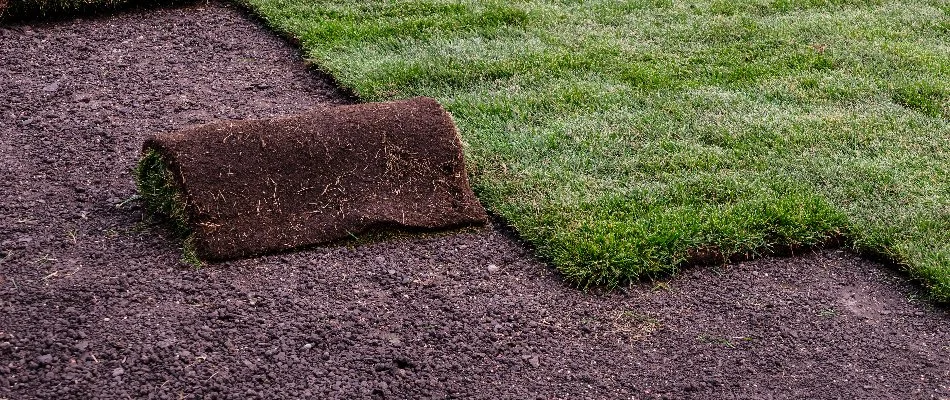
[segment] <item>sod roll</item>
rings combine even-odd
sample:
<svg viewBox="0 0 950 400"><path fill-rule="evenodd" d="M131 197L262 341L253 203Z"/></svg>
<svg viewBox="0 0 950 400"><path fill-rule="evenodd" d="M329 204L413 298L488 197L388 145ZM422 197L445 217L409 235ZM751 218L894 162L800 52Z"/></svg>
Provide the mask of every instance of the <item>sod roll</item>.
<svg viewBox="0 0 950 400"><path fill-rule="evenodd" d="M199 258L209 260L230 259L359 237L362 233L385 231L427 231L485 224L488 218L468 184L459 137L450 115L432 98L414 98L409 100L318 108L302 114L274 119L220 122L154 136L145 142L138 173L140 191L148 209L170 217Z"/></svg>

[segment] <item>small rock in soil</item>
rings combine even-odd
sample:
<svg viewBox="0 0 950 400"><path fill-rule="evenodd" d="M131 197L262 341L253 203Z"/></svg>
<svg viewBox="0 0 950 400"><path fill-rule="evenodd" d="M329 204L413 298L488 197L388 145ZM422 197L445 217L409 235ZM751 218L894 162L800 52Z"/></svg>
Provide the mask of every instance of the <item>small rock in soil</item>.
<svg viewBox="0 0 950 400"><path fill-rule="evenodd" d="M540 360L538 355L532 355L534 356L527 357L526 360L533 368L537 368L540 367Z"/></svg>

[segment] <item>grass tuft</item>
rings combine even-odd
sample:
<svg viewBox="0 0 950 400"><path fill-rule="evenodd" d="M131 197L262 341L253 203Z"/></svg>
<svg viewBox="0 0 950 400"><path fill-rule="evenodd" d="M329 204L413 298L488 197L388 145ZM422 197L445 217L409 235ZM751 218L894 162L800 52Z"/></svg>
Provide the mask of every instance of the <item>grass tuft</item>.
<svg viewBox="0 0 950 400"><path fill-rule="evenodd" d="M174 236L182 240L183 250L183 262L197 267L203 264L198 256L193 243L192 230L189 224L185 198L178 186L174 177L174 173L167 162L159 152L152 149L147 149L139 161L134 172L141 199L146 209L150 214L159 218L169 226Z"/></svg>
<svg viewBox="0 0 950 400"><path fill-rule="evenodd" d="M946 88L941 88L932 82L921 82L904 86L897 88L892 98L896 103L913 110L920 112L925 115L937 118L941 117L946 119L950 119L950 85Z"/></svg>

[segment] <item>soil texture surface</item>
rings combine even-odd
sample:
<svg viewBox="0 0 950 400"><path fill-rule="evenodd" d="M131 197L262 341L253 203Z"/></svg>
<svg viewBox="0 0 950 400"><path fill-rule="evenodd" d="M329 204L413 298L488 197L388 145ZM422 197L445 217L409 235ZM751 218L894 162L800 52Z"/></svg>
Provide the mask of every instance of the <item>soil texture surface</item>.
<svg viewBox="0 0 950 400"><path fill-rule="evenodd" d="M293 48L230 5L212 4L42 25L0 27L0 374L0 399L450 398L950 398L950 317L919 299L919 291L891 268L834 249L788 258L766 258L734 265L688 269L669 282L638 285L610 293L585 293L565 286L556 274L498 224L472 232L380 242L354 248L339 246L216 264L197 269L181 264L181 250L165 229L145 222L136 201L131 171L148 134L224 119L263 118L298 112L321 104L352 102L326 78L308 68Z"/></svg>
<svg viewBox="0 0 950 400"><path fill-rule="evenodd" d="M301 113L277 118L219 122L154 136L146 141L145 150L159 153L165 165L154 172L161 187L174 186L185 211L185 217L197 255L205 259L224 260L349 239L371 232L428 231L486 225L487 216L468 184L460 139L451 117L435 99L419 97L400 101L320 107ZM157 189L146 183L139 188L146 193Z"/></svg>

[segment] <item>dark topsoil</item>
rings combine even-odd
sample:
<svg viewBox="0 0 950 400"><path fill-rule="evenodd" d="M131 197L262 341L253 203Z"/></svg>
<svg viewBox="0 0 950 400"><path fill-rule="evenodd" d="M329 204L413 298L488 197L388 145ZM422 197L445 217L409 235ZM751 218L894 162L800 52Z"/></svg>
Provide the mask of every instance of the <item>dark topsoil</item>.
<svg viewBox="0 0 950 400"><path fill-rule="evenodd" d="M405 398L648 398L950 398L950 317L920 300L918 290L889 268L834 250L792 258L770 258L728 266L694 268L663 284L645 284L608 295L587 294L564 286L556 275L500 227L446 236L397 240L353 248L335 247L192 268L180 264L181 251L163 229L146 224L134 202L116 207L136 192L130 174L143 140L152 133L225 118L257 118L295 112L323 103L349 101L322 76L308 69L293 49L232 7L211 5L45 25L0 28L0 198L0 398Z"/></svg>
<svg viewBox="0 0 950 400"><path fill-rule="evenodd" d="M297 114L276 118L212 123L148 138L144 148L161 153L172 178L185 205L192 243L201 259L225 260L297 248L308 245L335 242L379 230L422 231L485 225L488 217L469 186L459 136L449 113L434 99L421 97L397 101L320 107ZM144 192L154 190L145 184Z"/></svg>

